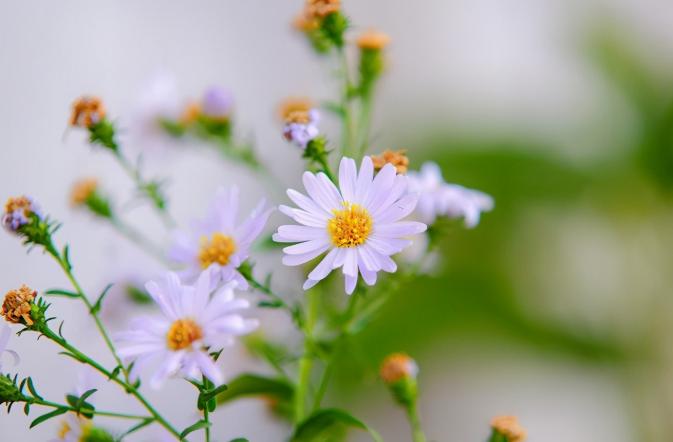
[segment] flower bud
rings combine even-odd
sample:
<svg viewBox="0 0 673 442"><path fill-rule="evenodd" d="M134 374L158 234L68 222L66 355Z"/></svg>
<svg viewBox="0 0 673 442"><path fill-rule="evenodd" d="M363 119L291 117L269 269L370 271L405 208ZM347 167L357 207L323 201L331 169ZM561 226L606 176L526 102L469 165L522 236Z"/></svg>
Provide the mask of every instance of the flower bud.
<svg viewBox="0 0 673 442"><path fill-rule="evenodd" d="M406 154L406 150L400 150L396 151L386 150L378 155L371 155L371 157L375 170L381 170L386 164L390 164L395 167L398 174L404 174L408 171L409 160Z"/></svg>
<svg viewBox="0 0 673 442"><path fill-rule="evenodd" d="M381 366L380 373L381 378L389 387L397 402L404 406L408 406L416 401L417 395L417 383L418 367L415 361L410 357L403 353L394 353L385 358Z"/></svg>
<svg viewBox="0 0 673 442"><path fill-rule="evenodd" d="M306 12L311 16L317 18L324 18L329 15L340 11L340 0L307 0L305 8Z"/></svg>
<svg viewBox="0 0 673 442"><path fill-rule="evenodd" d="M283 130L283 134L286 140L293 143L302 149L306 149L308 143L316 138L319 134L319 129L317 125L320 119L319 113L315 108L308 111L297 110L289 112L286 116L286 123Z"/></svg>
<svg viewBox="0 0 673 442"><path fill-rule="evenodd" d="M82 178L73 185L70 196L71 207L86 207L94 214L104 218L112 218L112 210L109 201L98 192L98 181L94 178Z"/></svg>
<svg viewBox="0 0 673 442"><path fill-rule="evenodd" d="M390 37L386 34L382 32L374 30L368 30L361 34L357 40L357 44L360 49L367 50L382 51L390 42Z"/></svg>
<svg viewBox="0 0 673 442"><path fill-rule="evenodd" d="M201 110L203 115L209 118L217 120L228 120L233 107L233 98L230 92L224 89L217 87L211 87L206 90L203 97Z"/></svg>
<svg viewBox="0 0 673 442"><path fill-rule="evenodd" d="M5 404L11 404L11 403L24 401L26 398L19 390L15 382L8 376L0 375L0 405Z"/></svg>
<svg viewBox="0 0 673 442"><path fill-rule="evenodd" d="M30 224L34 218L40 218L40 213L39 209L31 197L24 196L9 198L5 206L5 210L2 219L3 226L9 230L16 233L20 231L21 227Z"/></svg>
<svg viewBox="0 0 673 442"><path fill-rule="evenodd" d="M17 324L23 324L31 327L34 323L32 316L32 308L37 292L24 284L19 289L11 290L6 293L0 312L0 316L4 316L6 321Z"/></svg>
<svg viewBox="0 0 673 442"><path fill-rule="evenodd" d="M99 123L105 118L106 112L104 105L101 99L97 97L92 97L84 96L77 99L72 105L72 111L70 121L71 126L86 128L90 128L94 125Z"/></svg>
<svg viewBox="0 0 673 442"><path fill-rule="evenodd" d="M511 416L506 415L494 417L491 423L491 427L493 431L491 438L491 441L498 442L522 442L526 440L527 434L526 430L520 425L516 416Z"/></svg>

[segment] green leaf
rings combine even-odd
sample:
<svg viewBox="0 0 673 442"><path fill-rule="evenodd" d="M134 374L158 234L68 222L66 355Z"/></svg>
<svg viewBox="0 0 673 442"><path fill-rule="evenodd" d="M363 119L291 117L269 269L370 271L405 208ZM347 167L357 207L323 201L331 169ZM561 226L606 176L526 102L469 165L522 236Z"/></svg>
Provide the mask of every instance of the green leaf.
<svg viewBox="0 0 673 442"><path fill-rule="evenodd" d="M275 309L280 308L284 306L284 303L280 300L268 300L270 301L264 300L266 301L261 301L258 303L258 307L263 308L268 308Z"/></svg>
<svg viewBox="0 0 673 442"><path fill-rule="evenodd" d="M184 440L186 436L195 431L206 428L211 426L211 423L201 420L192 425L184 430L180 435L180 440Z"/></svg>
<svg viewBox="0 0 673 442"><path fill-rule="evenodd" d="M31 422L30 427L31 429L40 424L54 417L56 417L66 413L68 411L67 408L59 408L52 411L37 418Z"/></svg>
<svg viewBox="0 0 673 442"><path fill-rule="evenodd" d="M294 394L294 387L288 382L281 379L271 378L254 374L243 374L229 382L227 390L222 392L217 395L218 403L223 404L243 397L256 396L268 396L283 401L291 401Z"/></svg>
<svg viewBox="0 0 673 442"><path fill-rule="evenodd" d="M63 296L73 298L78 298L79 296L80 295L74 292L62 289L50 289L46 291L45 290L44 294L49 295L59 296Z"/></svg>
<svg viewBox="0 0 673 442"><path fill-rule="evenodd" d="M323 409L317 411L302 422L297 428L290 442L311 442L322 441L331 434L344 427L349 428L354 428L367 431L375 442L381 442L382 438L365 424L345 411L337 409Z"/></svg>
<svg viewBox="0 0 673 442"><path fill-rule="evenodd" d="M235 438L237 439L233 439L229 442L249 442L248 439L244 438Z"/></svg>
<svg viewBox="0 0 673 442"><path fill-rule="evenodd" d="M28 377L27 380L27 385L30 392L33 396L35 398L40 399L38 400L43 400L43 398L38 394L36 389L35 388L31 377Z"/></svg>
<svg viewBox="0 0 673 442"><path fill-rule="evenodd" d="M145 419L122 434L117 438L117 441L121 442L123 438L151 424L156 420L153 418L147 418L149 419Z"/></svg>
<svg viewBox="0 0 673 442"><path fill-rule="evenodd" d="M70 261L69 250L69 245L65 245L62 252L63 260L68 270L72 270L72 265Z"/></svg>
<svg viewBox="0 0 673 442"><path fill-rule="evenodd" d="M91 309L91 314L95 315L99 312L102 306L102 301L114 284L113 283L109 283L104 289L99 296L97 300Z"/></svg>

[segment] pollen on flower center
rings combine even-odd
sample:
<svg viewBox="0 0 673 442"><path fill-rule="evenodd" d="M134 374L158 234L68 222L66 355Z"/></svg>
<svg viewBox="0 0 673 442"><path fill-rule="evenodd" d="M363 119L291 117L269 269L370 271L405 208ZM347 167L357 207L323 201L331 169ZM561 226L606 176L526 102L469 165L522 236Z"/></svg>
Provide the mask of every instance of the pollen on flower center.
<svg viewBox="0 0 673 442"><path fill-rule="evenodd" d="M228 264L231 256L236 250L236 245L232 237L218 232L215 232L210 239L203 237L201 243L201 248L198 257L201 266L204 270L214 263L224 266Z"/></svg>
<svg viewBox="0 0 673 442"><path fill-rule="evenodd" d="M336 247L345 248L358 246L364 243L367 239L372 229L372 219L369 213L360 205L344 202L344 209L333 211L334 217L329 220L327 228L333 243Z"/></svg>
<svg viewBox="0 0 673 442"><path fill-rule="evenodd" d="M168 348L175 351L182 350L191 346L196 341L203 337L203 332L200 326L196 322L191 319L180 319L173 322L166 336Z"/></svg>

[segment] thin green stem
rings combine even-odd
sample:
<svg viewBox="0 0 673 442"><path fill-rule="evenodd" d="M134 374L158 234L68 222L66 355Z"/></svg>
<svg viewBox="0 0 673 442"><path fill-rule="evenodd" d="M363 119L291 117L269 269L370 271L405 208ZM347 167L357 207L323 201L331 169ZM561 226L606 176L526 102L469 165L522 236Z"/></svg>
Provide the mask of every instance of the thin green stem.
<svg viewBox="0 0 673 442"><path fill-rule="evenodd" d="M350 101L352 85L350 78L350 73L347 56L343 46L338 49L338 55L342 73L343 79L341 99L342 133L341 148L342 155L348 155L354 153L355 146L353 144L352 135L353 137L352 119L350 105Z"/></svg>
<svg viewBox="0 0 673 442"><path fill-rule="evenodd" d="M167 228L171 229L175 227L176 223L169 213L166 208L166 202L162 196L159 193L157 186L153 183L145 181L138 168L133 165L119 150L115 150L114 155L118 162L127 174L134 182L138 190L144 194L146 198L150 200Z"/></svg>
<svg viewBox="0 0 673 442"><path fill-rule="evenodd" d="M313 402L312 411L319 409L331 379L335 363L335 356L338 352L350 333L350 326L355 316L357 303L359 298L357 289L350 298L347 306L344 312L342 320L335 343L327 361L319 382L317 391Z"/></svg>
<svg viewBox="0 0 673 442"><path fill-rule="evenodd" d="M59 335L54 332L46 325L38 330L45 336L66 350L76 359L90 366L109 379L121 386L127 393L132 395L140 402L156 421L177 438L180 439L180 434L144 397L135 386L126 381L120 379L112 372L111 372L69 343Z"/></svg>
<svg viewBox="0 0 673 442"><path fill-rule="evenodd" d="M127 238L130 242L134 244L151 256L164 265L168 264L165 255L159 246L158 246L148 239L140 232L130 225L125 223L117 217L113 216L109 220L111 225L123 236Z"/></svg>
<svg viewBox="0 0 673 442"><path fill-rule="evenodd" d="M412 432L412 436L413 442L426 442L426 437L422 429L418 412L417 402L415 399L406 409L409 422L411 426Z"/></svg>
<svg viewBox="0 0 673 442"><path fill-rule="evenodd" d="M122 419L139 420L143 420L154 419L153 417L127 414L119 413L115 412L103 411L97 409L91 411L95 415ZM31 404L55 408L63 409L67 409L68 411L77 412L77 409L68 405L53 402L39 399L35 399L29 402Z"/></svg>
<svg viewBox="0 0 673 442"><path fill-rule="evenodd" d="M312 348L313 330L317 316L317 297L319 294L316 289L306 291L307 309L307 316L303 327L304 339L304 346L302 355L299 364L299 370L296 393L295 394L295 411L294 420L295 424L300 423L306 416L305 410L310 383L313 364L313 352Z"/></svg>
<svg viewBox="0 0 673 442"><path fill-rule="evenodd" d="M357 147L358 157L361 157L367 151L369 140L369 135L371 124L372 102L372 96L371 93L362 97L361 103L360 116L358 127L358 133L356 138L357 142Z"/></svg>

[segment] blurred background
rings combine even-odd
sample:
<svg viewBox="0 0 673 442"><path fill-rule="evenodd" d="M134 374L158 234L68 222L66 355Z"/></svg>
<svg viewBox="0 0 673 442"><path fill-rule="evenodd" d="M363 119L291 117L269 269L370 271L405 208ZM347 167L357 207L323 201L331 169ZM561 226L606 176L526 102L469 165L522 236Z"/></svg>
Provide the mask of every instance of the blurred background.
<svg viewBox="0 0 673 442"><path fill-rule="evenodd" d="M328 393L331 403L347 406L391 441L407 441L408 425L375 375L382 357L393 351L408 351L421 365L421 415L432 441L481 441L487 439L489 419L496 414L517 414L529 431L531 442L669 442L673 433L673 350L669 337L673 329L673 256L673 3L665 0L378 0L344 1L344 9L354 23L353 33L373 26L392 35L387 74L378 91L372 150L407 148L414 167L431 158L442 166L445 179L493 194L497 206L475 230L451 229L441 247L441 256L434 270L398 293L368 330L351 341L339 359L338 386ZM330 62L317 58L289 25L303 1L79 2L5 2L0 5L0 187L2 198L27 192L41 202L43 209L65 223L57 238L71 245L73 264L85 288L93 293L119 278L152 276L158 267L105 226L68 207L69 187L80 176L97 175L105 188L122 201L133 188L108 154L89 147L80 131L65 131L71 102L81 94L99 94L121 128L130 128L139 97L157 72L171 72L184 98L197 97L211 84L233 90L238 136L254 139L263 160L286 185L297 187L302 167L298 152L283 140L274 113L279 100L291 94L331 100L337 93ZM182 224L201 214L217 186L238 183L249 196L248 209L263 194L275 203L286 202L281 189L267 187L255 176L195 142L144 153L144 168L150 176L166 176L173 212ZM42 394L56 398L77 381L77 368L48 343L25 336L9 346L21 353L20 374L33 376ZM0 279L3 291L26 282L40 291L67 283L55 264L37 251L27 255L15 237L0 234ZM216 440L245 436L252 441L281 441L288 432L286 425L271 415L264 400L248 399L217 411ZM66 320L64 332L69 339L108 362L106 353L79 304L59 299L52 309ZM29 431L29 419L18 410L0 414L1 440L44 441L56 436L56 419ZM183 401L195 393L183 383L171 382L159 395L162 410L182 425L194 421ZM301 275L279 267L279 255L269 252L259 260L261 268L275 271L274 283L282 294L296 291ZM158 241L166 239L150 209L128 205L125 213ZM243 348L228 349L224 366L227 376L258 367ZM265 331L281 340L294 338L282 313L264 313ZM108 408L137 407L112 388L102 387L95 400ZM128 316L113 299L104 309L111 329L122 328ZM160 437L148 430L129 440L154 441ZM136 154L143 149L131 140L125 145ZM336 139L335 123L324 125ZM269 231L283 219L274 215ZM354 432L352 440L368 440Z"/></svg>

